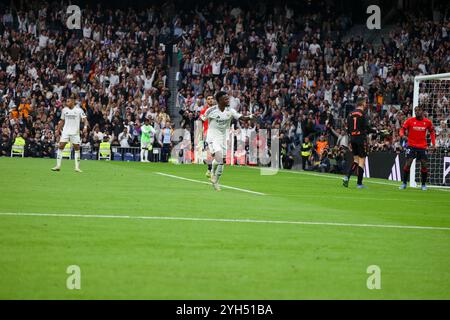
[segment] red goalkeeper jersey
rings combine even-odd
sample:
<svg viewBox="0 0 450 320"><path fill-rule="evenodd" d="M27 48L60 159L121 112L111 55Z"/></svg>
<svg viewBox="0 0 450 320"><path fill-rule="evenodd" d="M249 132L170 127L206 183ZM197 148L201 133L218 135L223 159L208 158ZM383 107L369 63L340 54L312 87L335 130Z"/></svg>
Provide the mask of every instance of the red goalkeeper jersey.
<svg viewBox="0 0 450 320"><path fill-rule="evenodd" d="M435 145L435 141L436 137L434 128L432 123L429 119L425 118L419 120L413 117L406 120L400 130L400 136L403 137L405 133L405 130L408 130L408 146L423 149L427 149L428 145L426 137L427 137L427 129L430 133L432 145Z"/></svg>
<svg viewBox="0 0 450 320"><path fill-rule="evenodd" d="M203 126L204 136L205 138L207 133L208 127L208 121L207 118L204 122L203 120ZM207 110L208 110L209 106L207 105L205 105L200 112L200 116L204 115Z"/></svg>

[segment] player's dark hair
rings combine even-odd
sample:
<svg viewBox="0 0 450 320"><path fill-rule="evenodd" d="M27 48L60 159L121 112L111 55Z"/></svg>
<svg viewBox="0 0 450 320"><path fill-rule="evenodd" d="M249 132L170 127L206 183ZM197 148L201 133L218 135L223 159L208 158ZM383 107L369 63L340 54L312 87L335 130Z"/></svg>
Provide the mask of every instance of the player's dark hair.
<svg viewBox="0 0 450 320"><path fill-rule="evenodd" d="M223 91L220 91L216 93L215 98L216 101L219 102L219 99L224 96L228 94L227 93Z"/></svg>

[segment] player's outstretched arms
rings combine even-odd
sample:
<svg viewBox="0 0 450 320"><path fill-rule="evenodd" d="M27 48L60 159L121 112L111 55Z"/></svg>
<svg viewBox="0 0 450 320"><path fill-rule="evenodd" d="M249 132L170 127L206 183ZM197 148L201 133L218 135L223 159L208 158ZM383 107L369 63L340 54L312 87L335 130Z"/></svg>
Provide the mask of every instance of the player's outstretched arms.
<svg viewBox="0 0 450 320"><path fill-rule="evenodd" d="M251 120L249 121L254 121L255 119L254 115L252 114L251 114L247 116L242 115L239 119L239 120L246 121Z"/></svg>

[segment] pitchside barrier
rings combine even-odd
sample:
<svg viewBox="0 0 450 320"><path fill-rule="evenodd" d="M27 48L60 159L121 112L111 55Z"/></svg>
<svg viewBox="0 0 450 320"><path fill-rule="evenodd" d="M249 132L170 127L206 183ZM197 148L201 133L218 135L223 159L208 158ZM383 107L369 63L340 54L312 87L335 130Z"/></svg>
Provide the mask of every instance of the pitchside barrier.
<svg viewBox="0 0 450 320"><path fill-rule="evenodd" d="M277 130L273 130L269 135L266 130L260 130L257 134L254 130L245 135L236 130L227 131L226 147L226 164L231 165L270 167L272 169L282 168L279 152L279 144ZM405 162L405 152L372 152L366 159L364 176L368 178L378 178L396 181L401 181ZM208 152L201 135L194 136L194 144L191 143L190 134L187 130L177 129L172 137L174 145L171 151L169 162L189 164L193 163L204 164L208 158ZM438 147L433 151L428 153L429 162L433 164L430 168L429 184L438 187L450 187L450 148ZM112 146L111 151L111 161L140 161L140 147L134 147L124 148ZM161 148L154 148L149 153L149 159L153 162L161 161ZM97 153L82 149L81 158L97 160ZM63 154L68 158L73 158L73 151L69 143ZM347 152L347 164L352 163L351 152Z"/></svg>
<svg viewBox="0 0 450 320"><path fill-rule="evenodd" d="M406 160L404 152L399 153L391 152L374 152L369 154L366 160L364 177L379 178L396 181L401 181L403 174L403 167L406 162ZM446 148L437 148L432 152L428 152L429 161L434 163L433 169L430 172L428 183L433 186L442 187L450 187L450 149Z"/></svg>
<svg viewBox="0 0 450 320"><path fill-rule="evenodd" d="M250 131L245 132L232 126L226 133L226 163L230 165L249 165L265 167L270 167L273 169L283 168L280 160L279 147L278 132L275 128L268 134L268 130ZM173 141L175 145L172 151L172 158L175 163L191 163L204 164L209 157L207 145L204 142L203 132L201 124L196 123L194 131L194 143L191 144L190 132L182 129L177 129L173 136ZM391 152L375 152L370 154L366 159L365 169L364 173L365 177L379 178L397 181L402 181L403 167L405 163L405 156L404 152L399 153ZM449 148L439 147L428 154L431 166L428 184L440 187L450 187L450 152ZM347 165L353 161L349 151Z"/></svg>
<svg viewBox="0 0 450 320"><path fill-rule="evenodd" d="M120 147L112 146L111 149L110 160L115 161L140 161L140 147ZM81 154L80 156L82 160L99 160L98 150L87 149L85 148L81 148ZM151 150L149 150L149 161L154 162L161 162L161 148L154 148ZM72 159L74 158L74 151L70 144L67 144L65 149L63 153L63 158ZM57 146L55 146L55 158L57 151Z"/></svg>

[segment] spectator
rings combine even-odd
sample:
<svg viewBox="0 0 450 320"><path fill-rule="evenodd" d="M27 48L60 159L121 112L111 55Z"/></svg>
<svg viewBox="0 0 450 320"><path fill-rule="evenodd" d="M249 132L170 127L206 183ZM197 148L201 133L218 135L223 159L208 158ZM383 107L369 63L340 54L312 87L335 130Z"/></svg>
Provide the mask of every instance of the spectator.
<svg viewBox="0 0 450 320"><path fill-rule="evenodd" d="M118 139L121 147L124 148L128 148L130 147L130 143L132 140L132 138L129 132L127 127L124 127L123 132L119 134Z"/></svg>

